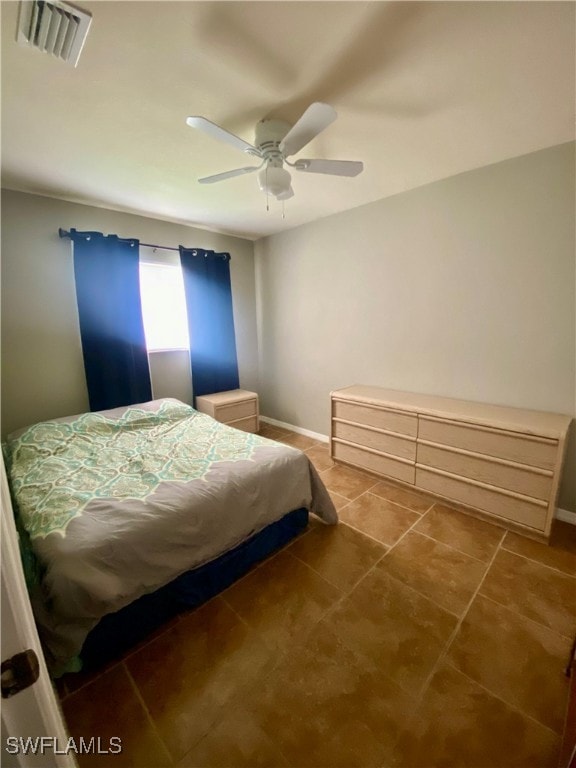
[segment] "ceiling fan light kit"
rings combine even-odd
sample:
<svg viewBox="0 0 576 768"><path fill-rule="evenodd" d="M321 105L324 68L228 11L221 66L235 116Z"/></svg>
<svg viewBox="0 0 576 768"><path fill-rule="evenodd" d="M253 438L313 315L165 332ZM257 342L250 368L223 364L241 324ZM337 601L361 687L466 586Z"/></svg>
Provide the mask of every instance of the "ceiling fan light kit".
<svg viewBox="0 0 576 768"><path fill-rule="evenodd" d="M284 197L291 187L291 177L288 171L281 167L268 164L258 172L258 182L260 190L267 194L272 195L277 198L280 196Z"/></svg>
<svg viewBox="0 0 576 768"><path fill-rule="evenodd" d="M292 163L287 159L298 152L336 119L337 113L330 105L315 101L303 114L293 126L282 120L268 119L262 120L256 125L254 146L202 116L191 116L186 119L187 124L252 156L261 159L261 165L240 168L198 179L199 183L210 184L257 171L259 188L266 194L283 201L293 196L290 173L283 167L284 163L298 171L347 177L357 176L363 169L363 163L356 161L299 159Z"/></svg>

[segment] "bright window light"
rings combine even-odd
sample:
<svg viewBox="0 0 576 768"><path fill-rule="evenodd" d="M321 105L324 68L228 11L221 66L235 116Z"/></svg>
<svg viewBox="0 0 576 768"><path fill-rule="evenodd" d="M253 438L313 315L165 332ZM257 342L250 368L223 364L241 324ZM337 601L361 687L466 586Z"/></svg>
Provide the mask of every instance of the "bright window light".
<svg viewBox="0 0 576 768"><path fill-rule="evenodd" d="M182 272L179 266L155 264L140 262L140 287L143 318L148 352L189 348L188 324Z"/></svg>

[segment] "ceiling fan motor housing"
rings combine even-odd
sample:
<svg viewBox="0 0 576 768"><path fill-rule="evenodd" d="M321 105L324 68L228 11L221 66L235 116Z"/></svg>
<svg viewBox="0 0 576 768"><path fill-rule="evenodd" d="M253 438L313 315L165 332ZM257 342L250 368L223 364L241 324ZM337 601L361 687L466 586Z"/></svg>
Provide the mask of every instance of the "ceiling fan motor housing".
<svg viewBox="0 0 576 768"><path fill-rule="evenodd" d="M262 157L266 159L271 166L281 167L283 159L283 154L279 148L281 142L292 126L284 120L266 119L257 123L255 131L255 145L260 152Z"/></svg>

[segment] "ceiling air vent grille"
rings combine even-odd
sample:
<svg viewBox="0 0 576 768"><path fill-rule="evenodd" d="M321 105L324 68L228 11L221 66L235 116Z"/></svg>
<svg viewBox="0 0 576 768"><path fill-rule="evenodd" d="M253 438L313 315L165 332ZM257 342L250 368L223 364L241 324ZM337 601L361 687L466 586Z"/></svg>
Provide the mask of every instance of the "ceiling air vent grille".
<svg viewBox="0 0 576 768"><path fill-rule="evenodd" d="M92 19L90 14L60 0L21 0L18 19L17 42L30 45L46 53L50 54L76 66L85 41Z"/></svg>

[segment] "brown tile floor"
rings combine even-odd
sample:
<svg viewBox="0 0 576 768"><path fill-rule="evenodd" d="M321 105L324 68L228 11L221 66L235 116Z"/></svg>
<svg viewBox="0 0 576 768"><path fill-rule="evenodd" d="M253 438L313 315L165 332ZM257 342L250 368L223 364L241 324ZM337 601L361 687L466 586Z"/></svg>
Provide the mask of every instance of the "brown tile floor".
<svg viewBox="0 0 576 768"><path fill-rule="evenodd" d="M307 532L206 605L177 619L97 676L71 676L60 684L63 708L72 736L121 736L124 749L119 756L80 756L80 766L152 768L272 768L450 768L556 768L568 686L564 673L576 627L576 537L571 526L557 522L550 547L465 515L426 496L378 480L362 472L334 465L323 444L266 426L266 435L304 449L328 486L343 523L335 528L313 523Z"/></svg>

